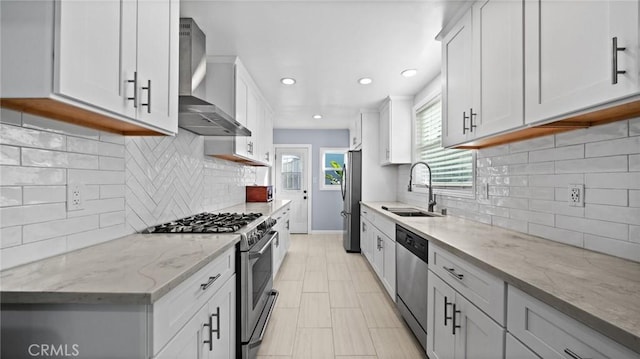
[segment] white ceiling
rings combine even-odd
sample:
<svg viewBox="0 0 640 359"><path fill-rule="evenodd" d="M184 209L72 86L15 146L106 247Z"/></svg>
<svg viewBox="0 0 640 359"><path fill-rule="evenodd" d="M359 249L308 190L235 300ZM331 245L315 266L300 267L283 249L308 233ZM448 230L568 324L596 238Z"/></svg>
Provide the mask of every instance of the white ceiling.
<svg viewBox="0 0 640 359"><path fill-rule="evenodd" d="M237 55L245 65L275 112L275 128L348 128L361 109L376 109L386 96L414 95L439 73L441 58L440 42L434 39L445 21L462 5L464 1L319 1L309 0L287 1L249 1L181 0L181 17L193 17L207 36L207 55ZM406 79L399 72L409 68L418 68L418 76ZM279 80L284 77L294 77L298 82L292 86L282 85ZM358 79L365 76L373 79L373 84L364 86L357 83ZM321 113L324 119L312 120L312 114Z"/></svg>

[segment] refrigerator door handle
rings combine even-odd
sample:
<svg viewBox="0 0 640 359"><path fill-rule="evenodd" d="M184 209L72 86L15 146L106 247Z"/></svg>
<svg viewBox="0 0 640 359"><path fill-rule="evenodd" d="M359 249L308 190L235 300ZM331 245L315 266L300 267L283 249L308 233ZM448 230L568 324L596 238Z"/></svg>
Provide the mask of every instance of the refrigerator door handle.
<svg viewBox="0 0 640 359"><path fill-rule="evenodd" d="M342 174L340 178L341 193L342 195L343 201L345 200L346 192L346 176L347 172L346 163L344 165L343 163Z"/></svg>

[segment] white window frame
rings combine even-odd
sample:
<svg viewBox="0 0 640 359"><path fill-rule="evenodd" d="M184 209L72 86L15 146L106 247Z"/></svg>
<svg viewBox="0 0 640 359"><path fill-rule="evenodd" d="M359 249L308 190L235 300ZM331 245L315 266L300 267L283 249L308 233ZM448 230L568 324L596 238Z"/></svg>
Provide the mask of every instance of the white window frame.
<svg viewBox="0 0 640 359"><path fill-rule="evenodd" d="M470 199L476 199L476 150L470 150L472 153L472 176L471 187L460 189L456 189L451 187L447 188L433 186L433 194ZM419 160L416 155L416 140L417 112L422 108L436 101L442 101L441 91L437 91L427 96L413 106L412 111L412 164ZM428 194L428 186L414 185L412 191L419 193Z"/></svg>
<svg viewBox="0 0 640 359"><path fill-rule="evenodd" d="M319 187L319 191L340 191L341 187L340 184L333 185L329 185L325 184L325 170L331 169L324 166L326 154L337 154L342 153L344 156L344 161L346 161L346 154L350 148L344 147L330 147L321 147L319 150L319 161L320 173L318 177Z"/></svg>

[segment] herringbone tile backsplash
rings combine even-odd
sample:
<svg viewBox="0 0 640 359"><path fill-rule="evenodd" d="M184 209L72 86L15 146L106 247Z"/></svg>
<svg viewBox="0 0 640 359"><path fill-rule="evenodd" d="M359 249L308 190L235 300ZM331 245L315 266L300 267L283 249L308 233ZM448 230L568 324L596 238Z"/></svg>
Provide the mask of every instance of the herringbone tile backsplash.
<svg viewBox="0 0 640 359"><path fill-rule="evenodd" d="M113 239L139 231L149 226L168 221L206 210L215 210L245 202L245 184L253 184L256 178L254 168L203 156L203 137L184 131L173 137L125 137L13 111L2 109L0 116L0 246L0 270ZM66 207L67 186L70 182L84 185L84 209L69 211Z"/></svg>
<svg viewBox="0 0 640 359"><path fill-rule="evenodd" d="M250 168L214 158L205 158L204 151L203 137L182 130L176 137L127 137L125 158L126 168L126 213L127 225L135 232L150 226L190 215L194 213L219 209L243 202L245 198L244 185L255 183L255 171Z"/></svg>

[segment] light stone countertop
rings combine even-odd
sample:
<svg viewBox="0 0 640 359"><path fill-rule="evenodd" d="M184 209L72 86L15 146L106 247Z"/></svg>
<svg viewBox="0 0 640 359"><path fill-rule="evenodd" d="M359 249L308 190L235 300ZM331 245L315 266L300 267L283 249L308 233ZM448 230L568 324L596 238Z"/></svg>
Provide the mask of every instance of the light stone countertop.
<svg viewBox="0 0 640 359"><path fill-rule="evenodd" d="M135 304L151 304L224 252L239 242L241 236L234 234L155 234L134 234L121 238L13 268L0 272L0 302L5 303L86 303ZM259 212L266 216L273 214L289 204L290 200L274 200L269 203L244 203L210 212Z"/></svg>
<svg viewBox="0 0 640 359"><path fill-rule="evenodd" d="M361 202L363 204L406 228L426 237L432 242L443 248L499 277L509 284L518 288L588 326L635 351L640 353L640 263L555 242L537 237L452 216L439 218L421 217L401 217L381 209L381 206L421 208L399 202Z"/></svg>
<svg viewBox="0 0 640 359"><path fill-rule="evenodd" d="M17 267L0 272L0 302L5 303L70 303L151 304L238 242L241 236L233 234L133 234L121 238Z"/></svg>
<svg viewBox="0 0 640 359"><path fill-rule="evenodd" d="M266 216L270 216L284 207L292 201L288 200L279 200L275 199L270 202L252 202L242 203L234 206L212 211L210 212L217 212L221 213L228 212L238 212L242 213L257 212L261 213Z"/></svg>

